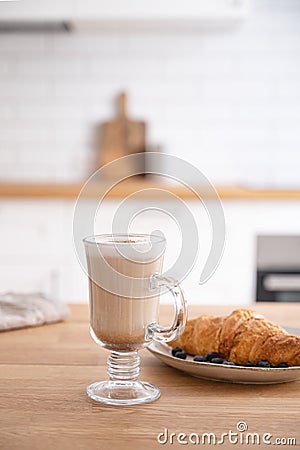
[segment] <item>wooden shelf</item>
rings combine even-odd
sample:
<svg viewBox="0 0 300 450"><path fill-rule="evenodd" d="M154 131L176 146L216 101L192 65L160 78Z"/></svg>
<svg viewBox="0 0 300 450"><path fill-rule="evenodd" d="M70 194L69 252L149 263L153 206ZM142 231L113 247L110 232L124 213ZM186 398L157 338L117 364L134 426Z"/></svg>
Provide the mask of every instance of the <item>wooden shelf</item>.
<svg viewBox="0 0 300 450"><path fill-rule="evenodd" d="M80 192L82 184L52 184L12 183L0 183L0 198L45 198L76 199ZM136 181L128 180L117 185L108 193L107 197L112 198L124 198L140 190L144 190L142 196L146 198L162 198L167 197L166 190L181 198L192 199L196 197L192 190L188 188L178 184L171 185L159 183L157 181L141 180ZM236 186L221 186L216 188L221 199L236 200L300 200L300 190L257 190ZM96 198L104 194L105 185L99 184L90 187L87 193L87 197ZM209 193L204 191L201 192L204 199L210 197Z"/></svg>

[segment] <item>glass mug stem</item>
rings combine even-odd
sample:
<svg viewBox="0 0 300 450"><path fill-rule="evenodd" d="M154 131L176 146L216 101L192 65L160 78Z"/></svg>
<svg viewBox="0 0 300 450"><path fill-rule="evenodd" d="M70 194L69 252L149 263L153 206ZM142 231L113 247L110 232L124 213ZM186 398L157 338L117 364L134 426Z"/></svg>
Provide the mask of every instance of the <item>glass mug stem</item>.
<svg viewBox="0 0 300 450"><path fill-rule="evenodd" d="M108 368L107 372L111 381L137 381L140 371L140 358L137 351L125 352L111 351L109 356L107 360Z"/></svg>

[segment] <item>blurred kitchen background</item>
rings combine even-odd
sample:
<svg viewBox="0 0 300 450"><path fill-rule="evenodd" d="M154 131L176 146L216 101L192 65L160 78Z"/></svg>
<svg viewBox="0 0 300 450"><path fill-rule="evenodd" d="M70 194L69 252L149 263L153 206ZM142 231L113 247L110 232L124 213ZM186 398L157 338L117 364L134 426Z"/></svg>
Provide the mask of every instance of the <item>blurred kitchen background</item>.
<svg viewBox="0 0 300 450"><path fill-rule="evenodd" d="M191 198L184 198L198 222L200 239L199 260L183 284L190 302L248 304L257 298L272 300L300 300L300 173L300 0L244 0L138 1L67 0L41 2L30 0L0 3L0 291L32 292L39 291L68 302L87 302L87 280L75 256L72 240L72 218L76 197L83 183L97 167L97 162L103 156L95 138L102 123L118 117L117 100L120 92L126 92L129 118L146 123L146 149L168 153L185 159L199 168L215 185L222 199L227 228L227 241L223 258L216 272L205 285L199 287L198 280L210 246L210 225L203 206ZM145 232L160 229L165 233L170 246L167 263L180 251L180 232L168 216L155 212L137 216L131 230ZM110 220L122 197L121 193L107 199L97 220L96 232L111 232ZM270 276L265 284L261 280ZM164 202L158 198L158 206Z"/></svg>

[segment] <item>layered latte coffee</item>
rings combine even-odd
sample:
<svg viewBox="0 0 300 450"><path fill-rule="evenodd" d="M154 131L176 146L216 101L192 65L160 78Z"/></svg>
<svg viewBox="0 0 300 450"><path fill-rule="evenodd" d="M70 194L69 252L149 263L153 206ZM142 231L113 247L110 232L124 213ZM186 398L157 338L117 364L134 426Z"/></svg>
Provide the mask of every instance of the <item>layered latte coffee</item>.
<svg viewBox="0 0 300 450"><path fill-rule="evenodd" d="M94 338L107 348L113 350L130 351L144 346L146 341L147 325L157 321L159 300L159 295L151 295L150 288L151 277L156 273L161 273L163 261L163 253L155 258L143 255L142 251L138 256L138 260L124 257L114 246L108 245L106 249L103 245L100 253L96 246L88 252L87 259L89 272L90 308L90 316L91 332ZM137 280L141 280L137 294L135 284ZM124 280L118 274L125 275Z"/></svg>

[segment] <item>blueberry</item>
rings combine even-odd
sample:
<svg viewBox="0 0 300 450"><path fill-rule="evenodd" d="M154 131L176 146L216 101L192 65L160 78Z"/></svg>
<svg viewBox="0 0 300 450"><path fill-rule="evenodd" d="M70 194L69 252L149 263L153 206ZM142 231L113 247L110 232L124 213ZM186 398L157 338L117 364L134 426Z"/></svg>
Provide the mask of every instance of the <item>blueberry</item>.
<svg viewBox="0 0 300 450"><path fill-rule="evenodd" d="M186 359L187 355L186 352L182 351L181 352L177 351L177 353L175 355L176 358L182 359Z"/></svg>
<svg viewBox="0 0 300 450"><path fill-rule="evenodd" d="M173 356L175 356L177 352L182 352L182 349L180 347L177 347L173 348L171 353L172 353Z"/></svg>
<svg viewBox="0 0 300 450"><path fill-rule="evenodd" d="M221 356L216 352L208 352L206 356L206 361L210 362L213 358L218 358Z"/></svg>
<svg viewBox="0 0 300 450"><path fill-rule="evenodd" d="M266 360L261 360L259 361L258 361L256 365L257 367L266 368L270 368L271 366L271 364Z"/></svg>
<svg viewBox="0 0 300 450"><path fill-rule="evenodd" d="M193 361L200 362L204 362L206 361L206 357L202 355L196 355L193 359Z"/></svg>
<svg viewBox="0 0 300 450"><path fill-rule="evenodd" d="M274 367L281 368L286 368L290 366L286 363L284 362L279 363L277 366Z"/></svg>
<svg viewBox="0 0 300 450"><path fill-rule="evenodd" d="M222 364L224 362L223 358L219 357L216 357L212 358L210 362L216 364Z"/></svg>
<svg viewBox="0 0 300 450"><path fill-rule="evenodd" d="M248 361L242 365L245 367L253 367L256 365L254 364L250 361Z"/></svg>
<svg viewBox="0 0 300 450"><path fill-rule="evenodd" d="M234 362L230 361L225 361L224 360L223 365L231 366L235 366L236 364Z"/></svg>

